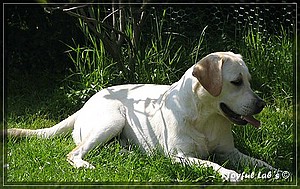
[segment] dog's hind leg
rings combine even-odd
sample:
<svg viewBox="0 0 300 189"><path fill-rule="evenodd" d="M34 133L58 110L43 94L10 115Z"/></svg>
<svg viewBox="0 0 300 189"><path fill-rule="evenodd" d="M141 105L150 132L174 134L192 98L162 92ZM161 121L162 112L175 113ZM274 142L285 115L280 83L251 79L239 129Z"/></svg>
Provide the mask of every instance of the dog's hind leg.
<svg viewBox="0 0 300 189"><path fill-rule="evenodd" d="M98 145L102 145L118 135L122 130L125 125L125 119L124 115L122 115L120 111L108 111L98 116L94 115L85 115L80 121L81 129L85 130L85 132L82 136L82 141L81 139L77 141L77 146L67 155L67 159L70 164L77 168L94 168L94 166L87 162L82 159L85 155L87 153L92 149ZM76 135L80 135L79 131L77 131ZM74 132L73 135L74 138Z"/></svg>

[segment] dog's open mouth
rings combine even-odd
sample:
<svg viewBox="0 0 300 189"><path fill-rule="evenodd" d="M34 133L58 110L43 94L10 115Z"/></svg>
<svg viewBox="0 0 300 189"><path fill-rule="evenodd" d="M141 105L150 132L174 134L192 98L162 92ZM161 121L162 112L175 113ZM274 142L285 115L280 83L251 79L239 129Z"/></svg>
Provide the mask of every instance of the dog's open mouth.
<svg viewBox="0 0 300 189"><path fill-rule="evenodd" d="M221 102L220 107L226 117L234 123L240 125L246 125L248 123L252 125L257 128L261 127L260 126L260 121L256 119L251 115L244 116L242 115L237 114L230 109L226 104L222 103Z"/></svg>

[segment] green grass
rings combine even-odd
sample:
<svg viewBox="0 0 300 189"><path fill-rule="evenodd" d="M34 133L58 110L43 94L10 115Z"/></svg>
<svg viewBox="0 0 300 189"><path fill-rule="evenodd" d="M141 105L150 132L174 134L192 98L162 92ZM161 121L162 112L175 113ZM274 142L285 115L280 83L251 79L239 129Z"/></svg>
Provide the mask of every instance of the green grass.
<svg viewBox="0 0 300 189"><path fill-rule="evenodd" d="M75 147L70 138L59 137L45 142L40 139L35 139L16 141L9 141L9 143L18 144L18 147L8 151L9 168L7 172L7 181L10 183L18 183L22 182L31 183L82 183L80 182L89 183L117 184L148 183L167 183L190 182L209 183L220 179L215 177L213 171L208 169L193 167L188 167L184 168L178 164L173 165L169 158L164 157L158 153L152 156L148 156L141 152L135 147L129 151L125 151L116 140L107 144L103 147L97 148L87 155L87 159L96 166L96 170L80 169L74 169L65 159L65 155ZM22 161L19 161L17 157L22 158ZM26 152L22 151L26 148Z"/></svg>

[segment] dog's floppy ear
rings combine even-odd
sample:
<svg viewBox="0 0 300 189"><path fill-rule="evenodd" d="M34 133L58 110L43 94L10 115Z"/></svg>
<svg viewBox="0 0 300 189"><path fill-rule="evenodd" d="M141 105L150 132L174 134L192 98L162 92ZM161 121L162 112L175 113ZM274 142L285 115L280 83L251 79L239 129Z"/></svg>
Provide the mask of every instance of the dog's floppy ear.
<svg viewBox="0 0 300 189"><path fill-rule="evenodd" d="M222 66L223 62L221 57L215 54L211 54L201 59L194 67L192 75L197 78L200 83L211 95L215 97L217 96L221 93L222 87Z"/></svg>

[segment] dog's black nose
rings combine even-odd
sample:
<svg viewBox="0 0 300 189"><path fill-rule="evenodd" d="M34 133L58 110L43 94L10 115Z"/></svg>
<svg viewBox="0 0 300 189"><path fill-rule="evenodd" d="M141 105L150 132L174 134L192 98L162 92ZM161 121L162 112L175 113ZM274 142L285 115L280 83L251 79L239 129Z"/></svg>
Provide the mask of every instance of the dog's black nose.
<svg viewBox="0 0 300 189"><path fill-rule="evenodd" d="M258 113L262 111L262 110L265 106L266 104L262 99L258 99L256 103L257 111L255 112L259 112Z"/></svg>
<svg viewBox="0 0 300 189"><path fill-rule="evenodd" d="M257 105L259 107L262 109L265 107L266 103L262 100L258 100Z"/></svg>

